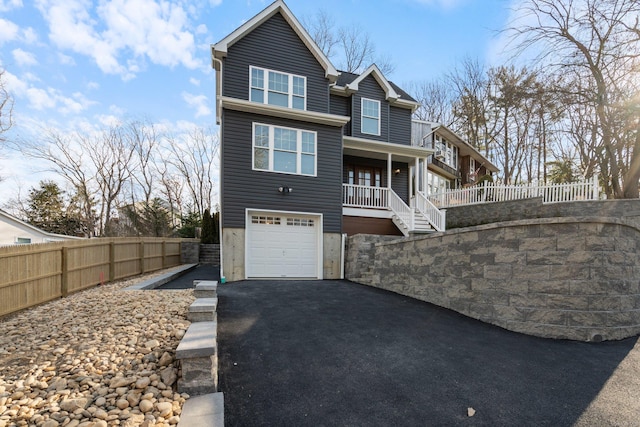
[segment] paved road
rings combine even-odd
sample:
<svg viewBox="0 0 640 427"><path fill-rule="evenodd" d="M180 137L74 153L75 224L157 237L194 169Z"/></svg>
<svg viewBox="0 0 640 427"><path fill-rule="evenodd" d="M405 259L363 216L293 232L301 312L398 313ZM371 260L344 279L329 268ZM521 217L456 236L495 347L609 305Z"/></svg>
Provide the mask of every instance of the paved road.
<svg viewBox="0 0 640 427"><path fill-rule="evenodd" d="M430 426L469 425L503 426L640 425L640 349L634 349L637 338L599 344L546 340L517 334L470 319L451 311L395 294L345 281L244 281L219 285L218 328L220 387L225 399L225 425L230 426ZM473 417L466 415L469 406L477 411Z"/></svg>

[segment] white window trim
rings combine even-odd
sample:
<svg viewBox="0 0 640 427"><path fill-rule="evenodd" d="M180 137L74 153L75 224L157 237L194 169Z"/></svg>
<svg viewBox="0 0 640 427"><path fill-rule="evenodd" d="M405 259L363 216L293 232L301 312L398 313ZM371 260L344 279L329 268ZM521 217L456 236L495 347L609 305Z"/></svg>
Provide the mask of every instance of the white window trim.
<svg viewBox="0 0 640 427"><path fill-rule="evenodd" d="M254 122L252 126L252 169L257 171L293 175L310 176L317 177L318 140L317 132L309 130L268 124L264 123ZM296 172L277 171L273 169L274 165L275 139L275 128L291 130L296 131ZM314 135L314 174L306 174L301 172L302 168L302 154L310 154L302 152L302 132L310 133ZM264 126L269 128L268 147L255 147L255 131L257 126ZM268 159L269 169L261 169L255 167L255 148L268 149Z"/></svg>
<svg viewBox="0 0 640 427"><path fill-rule="evenodd" d="M288 103L287 108L293 109L293 97L301 97L297 95L294 95L293 90L294 90L293 85L294 77L302 78L304 82L304 92L303 101L304 105L302 110L298 109L295 110L306 111L307 109L307 80L306 76L303 76L265 68L253 66L249 66L249 101L259 103L261 102L251 100L251 93L252 89L258 89L263 91L263 101L260 103L267 105L277 105L268 103L270 89L268 88L269 76L269 72L272 72L288 76L288 92L272 91L271 92L287 95ZM263 71L263 83L264 87L254 87L252 77L254 69Z"/></svg>
<svg viewBox="0 0 640 427"><path fill-rule="evenodd" d="M381 120L381 101L362 97L361 100L361 133L371 135L380 136ZM364 102L366 101L376 103L378 106L378 117L369 116L365 116L364 111ZM363 124L364 122L363 118L377 119L377 133L373 133L365 132L363 128Z"/></svg>

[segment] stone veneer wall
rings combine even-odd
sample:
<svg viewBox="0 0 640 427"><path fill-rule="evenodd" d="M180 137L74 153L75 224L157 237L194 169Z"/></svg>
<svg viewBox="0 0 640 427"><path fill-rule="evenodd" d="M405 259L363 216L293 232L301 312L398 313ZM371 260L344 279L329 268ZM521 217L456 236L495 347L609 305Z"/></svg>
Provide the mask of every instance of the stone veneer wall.
<svg viewBox="0 0 640 427"><path fill-rule="evenodd" d="M197 264L199 261L199 247L200 245L199 240L181 241L181 263L186 264Z"/></svg>
<svg viewBox="0 0 640 427"><path fill-rule="evenodd" d="M639 253L640 229L630 221L613 218L591 217L571 217L526 220L498 223L460 229L424 236L389 241L385 236L356 235L348 239L346 277L357 282L385 289L432 303L509 330L543 337L590 341L621 339L640 333L640 264Z"/></svg>
<svg viewBox="0 0 640 427"><path fill-rule="evenodd" d="M450 229L506 221L526 219L560 217L582 217L587 216L625 218L640 226L640 199L566 202L549 204L542 204L542 197L520 200L454 207L447 208L447 223L446 228Z"/></svg>

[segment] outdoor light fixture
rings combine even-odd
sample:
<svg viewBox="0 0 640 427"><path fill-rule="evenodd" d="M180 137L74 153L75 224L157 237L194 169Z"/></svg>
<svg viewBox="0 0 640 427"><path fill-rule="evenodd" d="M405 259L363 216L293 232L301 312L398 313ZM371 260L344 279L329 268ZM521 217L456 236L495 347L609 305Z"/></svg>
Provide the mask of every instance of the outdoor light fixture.
<svg viewBox="0 0 640 427"><path fill-rule="evenodd" d="M291 193L293 190L293 188L285 186L280 186L278 189L279 192L284 194Z"/></svg>
<svg viewBox="0 0 640 427"><path fill-rule="evenodd" d="M397 175L401 173L401 169L399 168L398 168L394 170L394 174Z"/></svg>

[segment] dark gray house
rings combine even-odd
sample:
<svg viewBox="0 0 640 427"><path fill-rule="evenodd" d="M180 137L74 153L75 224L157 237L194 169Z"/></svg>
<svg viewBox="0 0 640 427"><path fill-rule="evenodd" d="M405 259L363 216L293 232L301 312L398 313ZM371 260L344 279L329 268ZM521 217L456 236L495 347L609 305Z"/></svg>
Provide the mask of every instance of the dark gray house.
<svg viewBox="0 0 640 427"><path fill-rule="evenodd" d="M434 149L412 145L412 113L419 104L384 76L374 64L360 75L339 72L322 52L283 1L278 0L212 47L213 66L216 70L217 120L221 128L221 192L222 262L223 274L230 281L248 278L340 278L343 257L343 235L360 233L404 235L444 229L444 215L424 197L428 159Z"/></svg>

